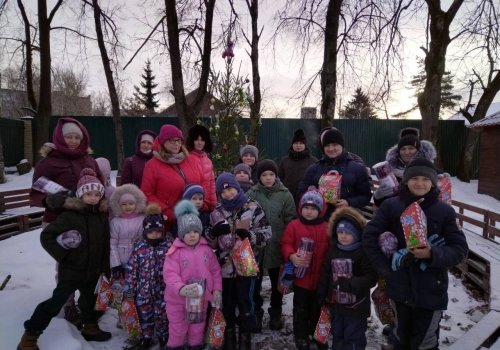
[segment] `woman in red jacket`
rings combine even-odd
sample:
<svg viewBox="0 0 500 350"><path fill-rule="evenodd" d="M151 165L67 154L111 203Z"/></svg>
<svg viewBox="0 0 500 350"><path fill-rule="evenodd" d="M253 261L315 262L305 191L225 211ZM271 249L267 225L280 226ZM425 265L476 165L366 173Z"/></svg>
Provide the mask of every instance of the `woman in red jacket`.
<svg viewBox="0 0 500 350"><path fill-rule="evenodd" d="M195 184L202 185L203 179L203 174L195 157L189 157L189 153L183 145L184 138L182 133L176 126L166 124L162 127L158 136L153 145L153 158L146 165L143 175L141 189L146 196L148 203L154 202L160 205L163 214L165 229L169 232L175 220L173 209L177 202L181 199L183 190L187 184Z"/></svg>

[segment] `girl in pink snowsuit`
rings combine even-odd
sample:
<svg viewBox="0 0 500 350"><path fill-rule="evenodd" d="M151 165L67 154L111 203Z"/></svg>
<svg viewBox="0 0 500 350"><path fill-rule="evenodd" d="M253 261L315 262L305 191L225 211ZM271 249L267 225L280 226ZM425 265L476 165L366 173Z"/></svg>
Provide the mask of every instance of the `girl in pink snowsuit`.
<svg viewBox="0 0 500 350"><path fill-rule="evenodd" d="M222 303L222 280L220 266L216 256L206 240L201 236L202 226L198 212L192 203L187 200L181 200L175 209L178 227L178 236L169 250L165 260L163 272L166 288L165 293L166 307L169 323L169 337L166 349L179 350L184 348L186 335L190 349L196 350L205 348L203 343L205 324L205 316L202 323L188 324L185 319L186 309L186 297L198 297L202 289L198 283L187 283L191 279L205 279L205 287L203 295L204 302L203 309L205 314L210 300L213 307L220 308Z"/></svg>

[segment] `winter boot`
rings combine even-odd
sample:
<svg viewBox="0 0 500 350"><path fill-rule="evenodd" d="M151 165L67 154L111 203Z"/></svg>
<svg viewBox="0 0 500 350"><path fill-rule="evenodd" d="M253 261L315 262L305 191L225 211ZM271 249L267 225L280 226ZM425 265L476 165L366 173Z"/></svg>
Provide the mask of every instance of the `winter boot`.
<svg viewBox="0 0 500 350"><path fill-rule="evenodd" d="M72 305L70 306L64 306L64 311L65 315L64 317L68 322L72 324L79 330L81 330L83 326L82 325L80 318L80 314L78 309L76 305Z"/></svg>
<svg viewBox="0 0 500 350"><path fill-rule="evenodd" d="M251 332L248 332L240 328L239 337L239 349L242 350L251 350Z"/></svg>
<svg viewBox="0 0 500 350"><path fill-rule="evenodd" d="M255 311L254 313L256 317L257 322L256 323L256 327L251 331L254 333L261 333L262 331L263 325L263 321L264 311L261 307L261 309Z"/></svg>
<svg viewBox="0 0 500 350"><path fill-rule="evenodd" d="M382 334L385 336L389 336L391 333L393 329L394 328L390 325L388 324L383 327Z"/></svg>
<svg viewBox="0 0 500 350"><path fill-rule="evenodd" d="M309 350L309 339L305 338L303 339L296 339L295 342L296 348L299 350Z"/></svg>
<svg viewBox="0 0 500 350"><path fill-rule="evenodd" d="M282 311L281 309L273 310L275 309L269 308L268 310L270 317L270 323L269 325L271 330L279 330L283 328Z"/></svg>
<svg viewBox="0 0 500 350"><path fill-rule="evenodd" d="M165 349L166 350L184 350L185 348L184 346L176 347L167 346Z"/></svg>
<svg viewBox="0 0 500 350"><path fill-rule="evenodd" d="M135 342L124 349L127 350L146 350L150 349L155 345L156 345L153 339L140 338L137 342Z"/></svg>
<svg viewBox="0 0 500 350"><path fill-rule="evenodd" d="M158 341L160 350L165 350L167 342L168 342L168 337L164 337L166 338L158 338Z"/></svg>
<svg viewBox="0 0 500 350"><path fill-rule="evenodd" d="M315 340L314 342L318 350L327 350L329 349L328 342L327 342L324 344L320 342Z"/></svg>
<svg viewBox="0 0 500 350"><path fill-rule="evenodd" d="M224 344L223 349L226 350L232 350L236 349L236 333L234 328L230 328L232 329L225 329L224 336Z"/></svg>
<svg viewBox="0 0 500 350"><path fill-rule="evenodd" d="M81 333L84 339L88 341L92 341L103 342L109 340L111 337L111 333L107 332L101 330L96 322L94 323L87 323L83 325L83 329Z"/></svg>
<svg viewBox="0 0 500 350"><path fill-rule="evenodd" d="M201 343L203 344L201 344L193 346L189 346L185 349L190 350L201 350L205 349L205 344Z"/></svg>
<svg viewBox="0 0 500 350"><path fill-rule="evenodd" d="M41 334L41 332L31 332L25 331L22 337L20 342L17 347L17 350L39 350L39 348L37 344L38 339Z"/></svg>

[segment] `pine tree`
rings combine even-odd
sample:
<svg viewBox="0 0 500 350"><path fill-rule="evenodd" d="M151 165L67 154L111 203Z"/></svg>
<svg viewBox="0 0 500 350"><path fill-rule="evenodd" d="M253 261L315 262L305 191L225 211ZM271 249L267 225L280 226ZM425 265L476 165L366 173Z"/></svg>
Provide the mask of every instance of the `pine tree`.
<svg viewBox="0 0 500 350"><path fill-rule="evenodd" d="M348 102L344 110L340 112L340 119L375 119L377 116L375 112L372 104L368 96L362 90L359 86L355 91L355 93L352 100Z"/></svg>
<svg viewBox="0 0 500 350"><path fill-rule="evenodd" d="M135 90L134 96L137 101L144 105L145 109L148 111L148 115L151 115L155 113L155 108L159 107L158 102L154 97L159 94L152 91L159 85L154 83L155 78L156 77L152 75L152 71L150 65L151 63L149 59L146 63L146 68L144 68L144 74L140 74L143 79L140 85L144 89L144 93L138 86L134 86Z"/></svg>

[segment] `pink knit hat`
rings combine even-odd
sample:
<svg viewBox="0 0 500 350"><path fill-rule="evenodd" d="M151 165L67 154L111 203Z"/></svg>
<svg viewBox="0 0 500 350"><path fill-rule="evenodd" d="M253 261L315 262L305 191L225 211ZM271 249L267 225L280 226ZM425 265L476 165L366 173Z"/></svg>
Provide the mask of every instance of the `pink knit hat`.
<svg viewBox="0 0 500 350"><path fill-rule="evenodd" d="M158 140L161 145L163 145L168 139L175 138L179 138L184 141L184 138L181 131L176 127L172 125L166 124L167 125L163 125L158 136Z"/></svg>
<svg viewBox="0 0 500 350"><path fill-rule="evenodd" d="M86 193L92 191L97 191L101 193L101 198L104 193L104 187L97 177L96 173L92 169L88 168L84 168L80 174L80 178L78 182L77 187L76 195L79 199Z"/></svg>

